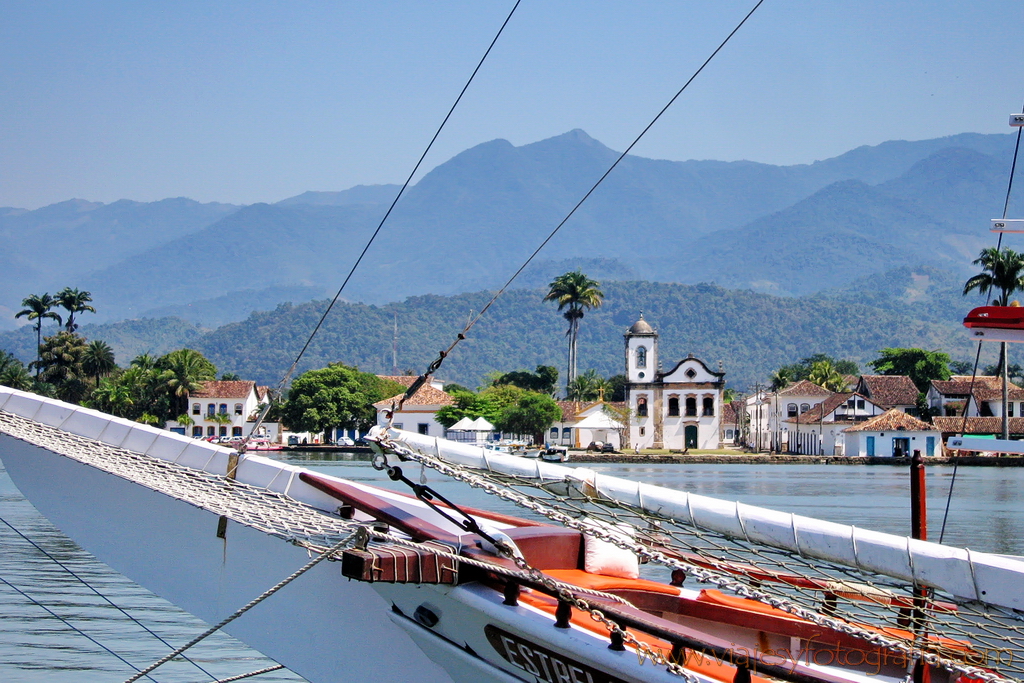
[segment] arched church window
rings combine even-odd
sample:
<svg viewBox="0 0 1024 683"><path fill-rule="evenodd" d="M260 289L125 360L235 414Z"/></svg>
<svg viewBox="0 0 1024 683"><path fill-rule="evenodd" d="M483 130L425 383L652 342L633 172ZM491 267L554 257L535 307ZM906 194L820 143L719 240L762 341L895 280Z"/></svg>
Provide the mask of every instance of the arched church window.
<svg viewBox="0 0 1024 683"><path fill-rule="evenodd" d="M787 406L787 417L796 417L798 413L797 404L795 403L788 403Z"/></svg>
<svg viewBox="0 0 1024 683"><path fill-rule="evenodd" d="M671 417L678 417L680 413L679 412L679 397L673 396L668 399L668 415Z"/></svg>
<svg viewBox="0 0 1024 683"><path fill-rule="evenodd" d="M685 407L686 412L686 416L692 417L697 415L697 402L695 397L690 396L686 398Z"/></svg>
<svg viewBox="0 0 1024 683"><path fill-rule="evenodd" d="M639 417L645 417L648 415L647 402L646 398L640 397L642 398L638 398L636 412Z"/></svg>
<svg viewBox="0 0 1024 683"><path fill-rule="evenodd" d="M713 397L704 397L702 402L703 416L714 416L714 401Z"/></svg>
<svg viewBox="0 0 1024 683"><path fill-rule="evenodd" d="M646 368L647 364L647 347L641 346L636 349L636 367L641 368Z"/></svg>

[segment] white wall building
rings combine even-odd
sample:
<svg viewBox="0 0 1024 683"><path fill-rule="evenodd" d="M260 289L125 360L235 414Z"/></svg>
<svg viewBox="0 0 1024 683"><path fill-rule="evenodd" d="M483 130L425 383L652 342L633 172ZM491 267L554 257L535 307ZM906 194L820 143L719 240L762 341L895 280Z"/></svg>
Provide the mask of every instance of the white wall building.
<svg viewBox="0 0 1024 683"><path fill-rule="evenodd" d="M189 396L189 416L194 424L182 425L175 421L168 421L165 426L172 431L197 438L240 438L248 436L254 425L258 407L268 399L268 387L256 385L254 381L242 380L205 381L202 389ZM276 423L263 423L256 436L265 437L276 442L279 427Z"/></svg>
<svg viewBox="0 0 1024 683"><path fill-rule="evenodd" d="M898 409L891 409L883 414L861 423L847 427L844 434L846 456L891 457L895 455L909 456L917 449L925 456L941 455L941 434L938 429Z"/></svg>
<svg viewBox="0 0 1024 683"><path fill-rule="evenodd" d="M806 411L786 420L786 442L791 453L815 455L845 455L845 430L854 425L884 414L885 410L862 395L855 393L835 393Z"/></svg>
<svg viewBox="0 0 1024 683"><path fill-rule="evenodd" d="M627 402L631 417L629 430L631 447L679 450L696 449L716 449L720 447L720 419L725 372L711 370L704 362L690 355L666 373L660 370L658 356L658 334L640 315L640 319L625 333L626 392Z"/></svg>

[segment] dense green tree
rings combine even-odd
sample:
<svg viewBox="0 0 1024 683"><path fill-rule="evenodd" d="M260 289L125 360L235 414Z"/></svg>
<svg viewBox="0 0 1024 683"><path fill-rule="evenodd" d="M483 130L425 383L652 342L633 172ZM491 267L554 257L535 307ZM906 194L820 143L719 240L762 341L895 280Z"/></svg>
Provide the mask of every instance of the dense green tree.
<svg viewBox="0 0 1024 683"><path fill-rule="evenodd" d="M577 344L579 324L584 316L584 310L601 306L604 296L599 283L591 279L580 271L576 270L559 276L549 284L549 290L543 300L557 302L559 311L566 309L562 316L570 322L567 334L569 341L569 347L566 382L568 387L577 376Z"/></svg>
<svg viewBox="0 0 1024 683"><path fill-rule="evenodd" d="M8 352L0 350L0 385L6 386L15 389L25 391L31 390L33 382L32 378L20 360Z"/></svg>
<svg viewBox="0 0 1024 683"><path fill-rule="evenodd" d="M559 374L557 368L552 366L538 365L535 372L531 373L526 371L515 371L502 374L492 380L492 385L512 385L524 389L544 394L551 395L555 393Z"/></svg>
<svg viewBox="0 0 1024 683"><path fill-rule="evenodd" d="M238 374L234 373L223 373L220 379L223 381L238 381L242 379Z"/></svg>
<svg viewBox="0 0 1024 683"><path fill-rule="evenodd" d="M505 434L532 435L534 443L540 444L544 442L543 435L552 424L561 418L561 410L557 403L550 397L545 395L529 392L524 395L515 405L506 406L499 414L494 422L495 426Z"/></svg>
<svg viewBox="0 0 1024 683"><path fill-rule="evenodd" d="M189 396L202 388L204 382L214 380L216 376L216 367L198 351L186 348L173 351L159 358L154 364L154 368L160 371L160 383L171 398L171 414L176 415L182 412L187 412Z"/></svg>
<svg viewBox="0 0 1024 683"><path fill-rule="evenodd" d="M65 329L69 332L75 332L79 326L75 323L75 315L84 312L97 312L93 306L89 305L92 300L91 293L87 291L81 291L76 288L64 287L56 296L56 303L68 311L68 316L65 322Z"/></svg>
<svg viewBox="0 0 1024 683"><path fill-rule="evenodd" d="M810 379L812 371L816 364L826 364L818 367L823 368L830 366L840 375L859 375L859 368L854 361L837 359L824 353L817 353L802 359L797 363L781 366L769 377L771 391L779 391L796 382Z"/></svg>
<svg viewBox="0 0 1024 683"><path fill-rule="evenodd" d="M82 337L71 332L61 331L55 335L45 338L40 348L40 359L32 364L39 370L40 381L53 385L58 398L68 402L78 402L86 395L88 388L82 363L86 348L86 342Z"/></svg>
<svg viewBox="0 0 1024 683"><path fill-rule="evenodd" d="M113 378L105 378L100 381L95 389L89 402L90 407L120 417L132 419L138 416L133 410L140 398L133 388L130 381L125 380L126 372L119 377Z"/></svg>
<svg viewBox="0 0 1024 683"><path fill-rule="evenodd" d="M325 432L333 428L366 429L376 423L376 412L372 404L400 393L405 389L402 385L342 364L332 364L324 368L306 372L294 380L281 412L284 421L293 431Z"/></svg>
<svg viewBox="0 0 1024 683"><path fill-rule="evenodd" d="M808 380L830 391L837 392L844 392L847 388L847 383L842 373L839 373L834 364L829 360L819 360L813 364L808 375Z"/></svg>
<svg viewBox="0 0 1024 683"><path fill-rule="evenodd" d="M606 385L605 400L613 402L622 402L626 401L626 389L627 379L624 374L619 374L609 377L606 381Z"/></svg>
<svg viewBox="0 0 1024 683"><path fill-rule="evenodd" d="M109 374L117 367L113 350L104 340L92 340L87 346L84 353L82 362L85 373L95 378L97 387L101 377Z"/></svg>
<svg viewBox="0 0 1024 683"><path fill-rule="evenodd" d="M59 327L62 323L62 319L60 315L50 310L58 305L58 301L46 293L40 295L31 295L25 298L22 302L23 309L16 314L15 318L26 316L29 321L35 321L35 327L37 334L37 362L39 358L39 348L42 344L41 329L43 321L48 318L56 320ZM39 371L37 365L37 379Z"/></svg>
<svg viewBox="0 0 1024 683"><path fill-rule="evenodd" d="M931 380L947 380L952 375L949 368L950 358L946 353L937 350L931 351L915 348L887 348L880 351L880 357L867 364L877 372L884 375L908 375L920 392L925 392Z"/></svg>
<svg viewBox="0 0 1024 683"><path fill-rule="evenodd" d="M605 380L597 374L596 370L590 369L585 372L577 376L567 387L567 399L573 401L594 401L602 398L607 389L607 384Z"/></svg>

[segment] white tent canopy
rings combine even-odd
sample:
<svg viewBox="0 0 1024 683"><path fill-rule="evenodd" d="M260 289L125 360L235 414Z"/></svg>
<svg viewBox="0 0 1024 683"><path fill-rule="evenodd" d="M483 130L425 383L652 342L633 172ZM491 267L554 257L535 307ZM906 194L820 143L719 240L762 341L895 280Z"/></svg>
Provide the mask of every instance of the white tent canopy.
<svg viewBox="0 0 1024 683"><path fill-rule="evenodd" d="M615 430L624 428L622 424L612 418L604 411L593 413L574 425L578 429Z"/></svg>
<svg viewBox="0 0 1024 683"><path fill-rule="evenodd" d="M460 419L450 427L447 429L452 430L471 430L475 429L474 425L474 421L468 417L464 417Z"/></svg>
<svg viewBox="0 0 1024 683"><path fill-rule="evenodd" d="M494 425L481 416L472 421L472 426L470 429L478 431L494 431L495 429Z"/></svg>

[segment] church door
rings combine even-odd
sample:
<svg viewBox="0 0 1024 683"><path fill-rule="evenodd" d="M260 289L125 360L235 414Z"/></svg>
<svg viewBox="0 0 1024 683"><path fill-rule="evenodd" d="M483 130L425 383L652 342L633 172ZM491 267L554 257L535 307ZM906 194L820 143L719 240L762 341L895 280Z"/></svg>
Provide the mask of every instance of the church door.
<svg viewBox="0 0 1024 683"><path fill-rule="evenodd" d="M698 432L697 426L693 425L686 425L684 432L685 449L697 448Z"/></svg>

